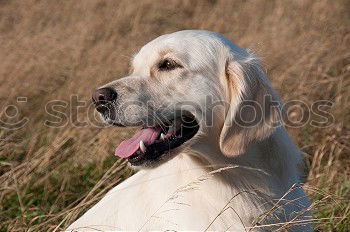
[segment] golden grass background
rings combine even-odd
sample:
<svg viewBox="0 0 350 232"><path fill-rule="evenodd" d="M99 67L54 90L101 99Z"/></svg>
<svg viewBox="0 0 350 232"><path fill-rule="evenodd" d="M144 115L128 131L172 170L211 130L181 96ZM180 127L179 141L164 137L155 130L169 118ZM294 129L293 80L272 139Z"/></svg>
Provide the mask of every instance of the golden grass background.
<svg viewBox="0 0 350 232"><path fill-rule="evenodd" d="M71 122L59 128L49 128L43 124L50 117L45 111L45 104L52 100L69 100L72 95L78 95L79 99L90 102L92 92L96 87L126 74L130 58L142 45L162 34L184 29L206 29L221 33L241 46L251 48L261 56L266 70L274 86L279 92L283 100L301 100L310 105L317 100L330 100L335 104L330 111L334 117L334 122L329 128L316 128L308 124L299 129L288 129L304 154L309 168L309 173L305 188L314 201L314 217L319 220L315 226L320 231L350 231L350 129L350 79L350 2L346 0L294 1L281 1L263 0L251 1L189 0L167 1L154 0L132 1L128 0L112 1L83 0L77 1L0 0L0 119L10 122L27 116L31 121L19 130L0 130L0 231L44 231L61 230L102 197L105 192L132 173L126 166L125 162L114 157L113 150L121 139L129 136L129 130L112 128L102 129L91 126L77 127ZM19 114L10 120L6 116L4 110L10 103L19 107ZM79 120L86 119L86 112L93 112L86 107L82 107L76 114ZM27 103L16 103L17 97L27 97ZM69 105L63 109L69 112Z"/></svg>

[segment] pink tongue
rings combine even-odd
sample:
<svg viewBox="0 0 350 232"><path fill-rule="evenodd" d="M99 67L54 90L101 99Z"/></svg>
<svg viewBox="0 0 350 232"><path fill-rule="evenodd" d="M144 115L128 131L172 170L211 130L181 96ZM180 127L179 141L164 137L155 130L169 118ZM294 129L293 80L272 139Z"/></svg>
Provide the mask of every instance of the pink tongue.
<svg viewBox="0 0 350 232"><path fill-rule="evenodd" d="M115 151L115 155L121 157L121 158L125 158L129 157L135 153L139 148L140 141L142 140L146 146L152 144L158 137L161 131L161 128L157 127L158 128L148 128L142 129L139 131L131 138L122 142L116 149Z"/></svg>

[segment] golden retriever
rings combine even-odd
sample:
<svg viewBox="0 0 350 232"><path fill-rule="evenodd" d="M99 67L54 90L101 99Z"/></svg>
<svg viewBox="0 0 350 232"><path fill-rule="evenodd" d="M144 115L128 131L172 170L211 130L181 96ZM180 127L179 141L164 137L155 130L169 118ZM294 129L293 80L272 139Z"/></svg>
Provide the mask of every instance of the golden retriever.
<svg viewBox="0 0 350 232"><path fill-rule="evenodd" d="M299 184L302 173L303 161L301 154L288 135L281 122L281 104L278 97L273 90L260 64L259 60L250 50L239 47L221 35L213 32L198 30L186 30L160 36L146 45L133 57L131 75L114 81L96 90L92 97L97 109L106 123L116 126L138 127L139 129L132 138L122 142L115 151L117 156L127 159L131 165L139 170L136 174L114 188L99 202L70 226L67 230L131 230L135 231L162 230L189 230L204 231L208 230L253 231L311 231L312 227L307 222L312 221L308 214L309 200Z"/></svg>

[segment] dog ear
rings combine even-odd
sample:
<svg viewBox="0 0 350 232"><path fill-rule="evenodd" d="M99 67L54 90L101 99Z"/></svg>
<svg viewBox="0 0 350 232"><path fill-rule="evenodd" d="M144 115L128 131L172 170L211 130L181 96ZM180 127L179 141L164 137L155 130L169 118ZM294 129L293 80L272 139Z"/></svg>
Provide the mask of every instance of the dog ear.
<svg viewBox="0 0 350 232"><path fill-rule="evenodd" d="M266 76L261 67L259 59L248 52L247 57L239 59L231 56L227 59L225 67L226 89L229 106L224 120L224 124L221 131L219 141L221 151L227 156L232 156L244 153L247 147L250 143L264 139L271 134L280 123L280 102L277 96L272 89Z"/></svg>

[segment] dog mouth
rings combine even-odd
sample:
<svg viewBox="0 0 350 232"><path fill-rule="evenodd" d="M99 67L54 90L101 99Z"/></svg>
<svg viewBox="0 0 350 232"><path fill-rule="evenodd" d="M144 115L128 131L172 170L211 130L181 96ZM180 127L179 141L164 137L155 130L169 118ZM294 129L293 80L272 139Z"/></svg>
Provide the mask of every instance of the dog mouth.
<svg viewBox="0 0 350 232"><path fill-rule="evenodd" d="M137 166L162 159L163 155L180 146L192 138L199 131L199 126L194 116L187 116L182 116L170 121L170 123L166 123L152 127L143 127L131 138L122 142L115 150L115 155L123 158L127 158L132 165Z"/></svg>

